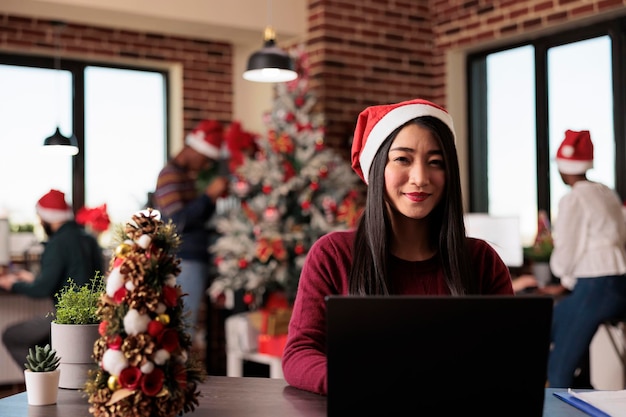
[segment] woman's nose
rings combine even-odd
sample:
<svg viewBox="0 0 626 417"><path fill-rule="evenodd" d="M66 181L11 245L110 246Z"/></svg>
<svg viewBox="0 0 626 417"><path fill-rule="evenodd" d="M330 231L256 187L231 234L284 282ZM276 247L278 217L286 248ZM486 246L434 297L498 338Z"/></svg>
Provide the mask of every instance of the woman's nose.
<svg viewBox="0 0 626 417"><path fill-rule="evenodd" d="M428 170L426 164L419 162L415 162L412 166L410 170L410 181L416 185L421 186L428 183L428 177L429 179Z"/></svg>

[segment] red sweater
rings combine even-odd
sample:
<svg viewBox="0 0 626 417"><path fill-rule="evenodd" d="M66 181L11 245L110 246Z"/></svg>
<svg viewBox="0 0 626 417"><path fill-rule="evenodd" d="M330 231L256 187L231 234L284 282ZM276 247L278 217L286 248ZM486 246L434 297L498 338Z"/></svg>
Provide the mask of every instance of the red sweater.
<svg viewBox="0 0 626 417"><path fill-rule="evenodd" d="M327 392L327 370L325 321L326 311L324 299L327 294L348 294L348 279L352 258L351 250L355 234L354 231L340 231L330 233L322 237L311 247L301 273L292 316L289 325L287 342L282 358L283 373L286 380L291 386L325 395ZM450 295L436 257L423 261L410 262L393 257L390 260L390 276L393 280L392 286L397 294L436 295ZM491 246L482 240L469 238L471 245L471 258L480 278L480 294L514 294L509 270Z"/></svg>

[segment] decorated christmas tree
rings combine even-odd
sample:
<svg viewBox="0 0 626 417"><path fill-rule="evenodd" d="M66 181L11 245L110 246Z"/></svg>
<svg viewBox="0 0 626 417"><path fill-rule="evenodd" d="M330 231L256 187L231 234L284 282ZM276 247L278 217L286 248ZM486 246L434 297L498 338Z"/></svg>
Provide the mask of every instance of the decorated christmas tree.
<svg viewBox="0 0 626 417"><path fill-rule="evenodd" d="M190 356L191 339L183 320L183 300L180 287L176 282L176 277L180 273L179 260L176 255L180 240L171 222L163 223L157 210L148 209L136 213L124 227L119 228L119 243L111 260L106 280L106 288L98 303L98 314L101 320L99 329L101 337L95 342L93 355L100 367L90 373L84 391L89 395L90 411L93 415L110 417L153 416L161 417L178 415L196 409L198 395L197 384L205 378L205 372L200 361Z"/></svg>
<svg viewBox="0 0 626 417"><path fill-rule="evenodd" d="M309 248L321 236L333 230L350 228L354 226L360 213L362 195L361 182L349 165L335 150L324 146L324 122L322 114L316 110L316 97L308 87L308 62L303 47L290 51L296 62L299 76L294 82L276 84L272 110L264 118L268 133L250 142L250 133L227 134L227 142L231 156L231 170L234 174L230 192L238 199L237 208L215 218L220 238L209 248L215 257L217 276L211 285L210 292L213 298L238 290L245 290L244 301L252 308L261 306L264 295L269 291L277 290L285 292L289 300L293 299L303 263Z"/></svg>

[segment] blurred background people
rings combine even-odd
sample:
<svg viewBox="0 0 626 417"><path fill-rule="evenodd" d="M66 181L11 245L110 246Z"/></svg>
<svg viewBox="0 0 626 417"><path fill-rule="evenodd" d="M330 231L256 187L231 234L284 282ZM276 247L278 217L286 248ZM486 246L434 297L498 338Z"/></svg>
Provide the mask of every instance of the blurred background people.
<svg viewBox="0 0 626 417"><path fill-rule="evenodd" d="M172 220L181 239L178 256L181 260L181 271L177 279L184 294L185 315L191 336L195 338L198 325L199 311L203 302L209 303L205 294L210 280L210 255L208 249L213 231L209 228L209 222L216 210L217 199L227 194L228 186L228 176L220 168L224 138L223 126L218 121L204 120L186 136L184 148L168 161L158 175L156 188L152 197L154 207L160 211L165 221ZM199 175L211 172L206 186L199 190Z"/></svg>
<svg viewBox="0 0 626 417"><path fill-rule="evenodd" d="M88 282L99 272L104 272L104 259L102 251L95 237L75 222L71 206L67 203L63 192L53 189L37 200L36 211L47 238L41 257L39 274L35 275L27 270L17 270L0 276L0 289L35 298L53 298L60 291L70 278L79 286ZM29 348L35 345L43 345L50 342L50 324L54 317L49 314L9 326L2 335L3 343L18 366L22 368Z"/></svg>

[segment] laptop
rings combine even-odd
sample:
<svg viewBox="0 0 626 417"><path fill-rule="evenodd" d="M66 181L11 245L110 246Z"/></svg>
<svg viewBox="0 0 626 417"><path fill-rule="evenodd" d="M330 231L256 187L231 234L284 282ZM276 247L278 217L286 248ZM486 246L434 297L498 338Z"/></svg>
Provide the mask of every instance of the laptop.
<svg viewBox="0 0 626 417"><path fill-rule="evenodd" d="M353 297L336 295L326 297L327 313L327 338L328 382L327 412L329 417L353 415L382 416L408 415L423 416L542 416L546 381L553 299L546 296L384 296Z"/></svg>

